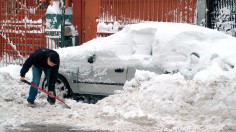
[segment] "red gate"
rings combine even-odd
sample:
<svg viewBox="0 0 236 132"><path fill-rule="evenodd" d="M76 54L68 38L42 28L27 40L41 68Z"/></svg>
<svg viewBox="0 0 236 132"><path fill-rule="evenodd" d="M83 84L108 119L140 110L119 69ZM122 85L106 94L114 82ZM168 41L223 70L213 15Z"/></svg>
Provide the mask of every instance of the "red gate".
<svg viewBox="0 0 236 132"><path fill-rule="evenodd" d="M96 37L96 31L98 36L106 36L115 32L97 31L97 26L98 22L103 22L107 24L114 24L115 21L119 22L120 26L120 29L124 27L124 25L134 23L138 23L144 21L174 22L185 23L194 23L196 18L196 8L197 0L74 0L73 3L74 7L76 6L77 8L73 8L73 25L78 27L80 43L83 43L92 39Z"/></svg>
<svg viewBox="0 0 236 132"><path fill-rule="evenodd" d="M99 22L104 22L107 24L114 23L115 21L119 22L120 26L120 28L123 28L125 24L139 23L145 21L151 21L168 22L189 23L193 24L195 21L197 0L100 0L100 11ZM106 32L97 32L100 36ZM107 32L109 34L113 32Z"/></svg>
<svg viewBox="0 0 236 132"><path fill-rule="evenodd" d="M0 50L1 54L0 57L3 57L6 64L11 63L21 63L22 59L18 59L29 55L33 51L41 47L46 47L45 31L45 15L47 6L49 2L45 0L0 0L0 6L1 10L0 19L0 40L1 46Z"/></svg>

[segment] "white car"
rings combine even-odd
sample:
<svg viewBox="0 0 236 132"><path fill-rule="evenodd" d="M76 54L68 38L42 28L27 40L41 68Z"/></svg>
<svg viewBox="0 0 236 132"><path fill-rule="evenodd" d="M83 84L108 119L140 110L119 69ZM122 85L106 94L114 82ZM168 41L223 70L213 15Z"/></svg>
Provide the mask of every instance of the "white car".
<svg viewBox="0 0 236 132"><path fill-rule="evenodd" d="M108 37L94 39L80 46L57 49L56 50L60 55L61 60L60 73L57 83L57 95L65 97L72 97L77 100L82 100L94 103L97 100L112 94L117 90L122 90L125 83L134 77L136 70L146 70L154 72L158 74L167 74L181 73L188 79L192 79L197 72L203 70L215 59L221 58L219 62L225 68L234 68L234 62L231 60L227 60L227 55L233 55L236 49L232 49L232 52L225 53L220 51L227 49L236 42L235 38L220 32L195 25L174 23L150 22L148 23L144 23L129 25L126 26L123 30ZM224 44L225 39L232 39L232 43ZM44 80L41 87L46 88L46 80ZM201 66L205 63L205 67Z"/></svg>

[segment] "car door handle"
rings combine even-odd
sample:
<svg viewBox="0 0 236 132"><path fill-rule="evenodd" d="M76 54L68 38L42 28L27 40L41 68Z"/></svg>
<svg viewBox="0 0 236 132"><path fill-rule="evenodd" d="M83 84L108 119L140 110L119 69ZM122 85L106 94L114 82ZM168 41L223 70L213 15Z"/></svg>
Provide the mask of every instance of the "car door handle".
<svg viewBox="0 0 236 132"><path fill-rule="evenodd" d="M123 68L119 68L114 70L116 71L114 72L120 73L124 72L124 69Z"/></svg>

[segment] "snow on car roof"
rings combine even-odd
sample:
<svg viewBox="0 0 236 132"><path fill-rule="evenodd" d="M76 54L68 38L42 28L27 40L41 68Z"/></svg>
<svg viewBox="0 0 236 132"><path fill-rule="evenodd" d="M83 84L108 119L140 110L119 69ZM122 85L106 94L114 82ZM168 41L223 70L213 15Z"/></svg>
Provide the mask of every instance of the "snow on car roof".
<svg viewBox="0 0 236 132"><path fill-rule="evenodd" d="M236 48L235 44L236 40L235 38L222 32L195 25L179 23L155 22L147 22L136 24L128 25L121 31L110 36L102 38L96 38L87 42L80 46L57 49L60 55L62 64L61 69L68 70L74 69L75 67L82 63L87 63L87 58L92 55L96 55L96 59L100 59L99 64L105 63L104 59L115 60L109 64L117 65L116 62L123 65L135 64L137 62L147 66L159 67L170 72L177 70L178 71L185 71L191 64L191 59L190 57L191 53L197 53L199 56L199 62L192 69L196 68L194 75L197 71L207 68L215 55L219 59L226 61L230 64L235 65L235 59L229 59L235 55Z"/></svg>

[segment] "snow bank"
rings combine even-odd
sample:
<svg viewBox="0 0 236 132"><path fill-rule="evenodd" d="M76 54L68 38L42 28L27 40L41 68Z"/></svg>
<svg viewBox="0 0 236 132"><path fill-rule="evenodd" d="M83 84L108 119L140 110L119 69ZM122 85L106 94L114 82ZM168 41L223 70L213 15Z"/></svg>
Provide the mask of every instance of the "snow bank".
<svg viewBox="0 0 236 132"><path fill-rule="evenodd" d="M235 74L232 76L225 71L225 75L219 76L215 76L214 79L206 81L204 79L200 80L196 80L186 81L181 74L168 75L155 75L155 73L144 71L137 71L134 79L124 85L124 91L121 91L117 94L104 99L97 104L103 107L103 111L99 115L106 117L112 117L118 120L126 120L134 123L154 125L160 130L171 131L180 131L178 130L187 131L218 131L223 129L228 126L234 127L236 115L236 100L235 96L236 92L235 86L236 86L235 80L236 78Z"/></svg>

